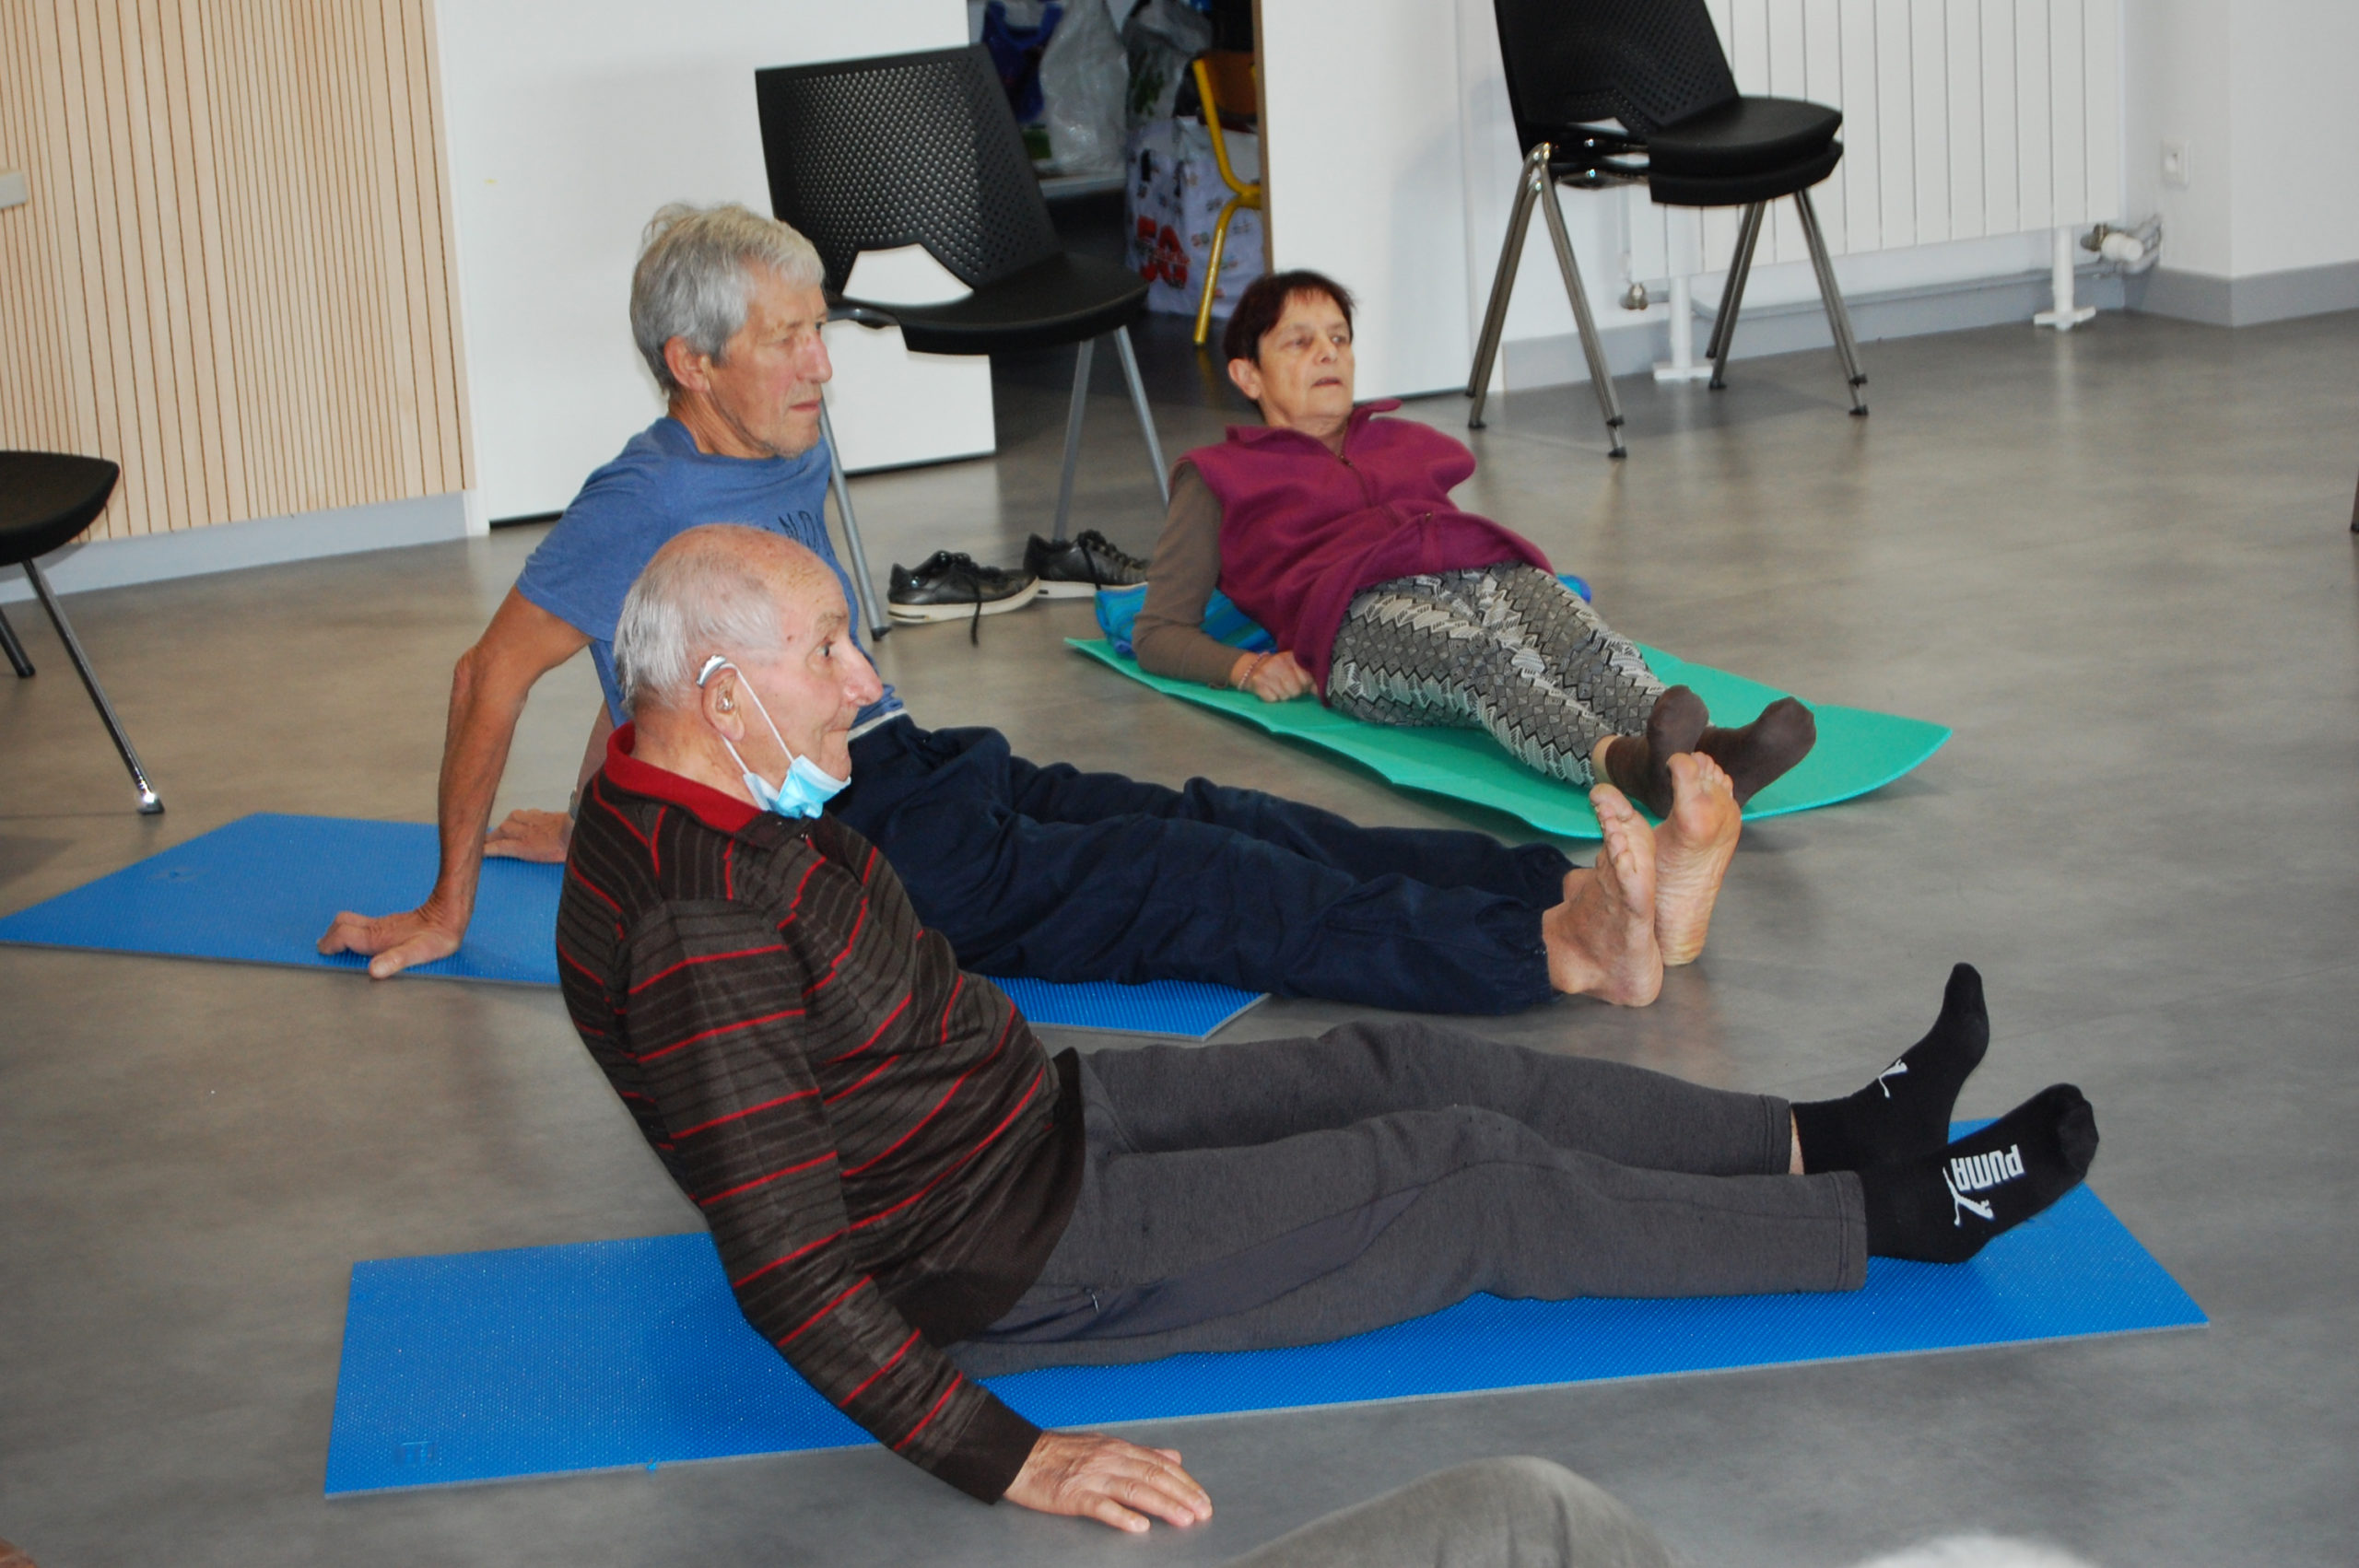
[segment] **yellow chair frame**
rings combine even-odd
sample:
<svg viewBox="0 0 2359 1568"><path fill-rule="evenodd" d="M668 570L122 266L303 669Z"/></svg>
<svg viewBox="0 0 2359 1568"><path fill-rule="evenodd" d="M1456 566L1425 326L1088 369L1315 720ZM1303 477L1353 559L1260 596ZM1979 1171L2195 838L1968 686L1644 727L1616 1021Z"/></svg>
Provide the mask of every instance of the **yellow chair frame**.
<svg viewBox="0 0 2359 1568"><path fill-rule="evenodd" d="M1201 347L1207 340L1213 302L1231 220L1239 208L1263 211L1263 186L1260 181L1243 182L1236 176L1227 155L1215 91L1206 59L1198 57L1191 67L1220 176L1232 193L1217 218L1210 250L1194 329L1194 344Z"/></svg>

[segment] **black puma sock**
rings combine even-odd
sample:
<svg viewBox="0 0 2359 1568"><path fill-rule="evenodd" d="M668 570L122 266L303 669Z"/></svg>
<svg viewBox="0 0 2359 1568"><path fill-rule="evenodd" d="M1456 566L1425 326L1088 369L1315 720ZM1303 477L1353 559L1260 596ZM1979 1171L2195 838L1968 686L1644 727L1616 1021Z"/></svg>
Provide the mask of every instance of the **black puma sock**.
<svg viewBox="0 0 2359 1568"><path fill-rule="evenodd" d="M1806 1174L1895 1163L1940 1149L1947 1141L1951 1112L1961 1087L1983 1059L1989 1036L1980 977L1971 965L1957 964L1948 981L1941 1012L1931 1031L1865 1087L1845 1099L1795 1105L1791 1107Z"/></svg>
<svg viewBox="0 0 2359 1568"><path fill-rule="evenodd" d="M1860 1170L1869 1251L1876 1256L1941 1263L1961 1262L1974 1256L1989 1240L2038 1213L2080 1184L2093 1161L2099 1142L2092 1108L2076 1086L2060 1083L2044 1091L1997 1121L1927 1156Z"/></svg>
<svg viewBox="0 0 2359 1568"><path fill-rule="evenodd" d="M1673 807L1675 789L1668 766L1671 755L1696 750L1698 739L1708 724L1708 712L1701 698L1687 686L1678 685L1661 693L1650 713L1642 736L1617 736L1606 750L1607 780L1660 819L1668 816Z"/></svg>

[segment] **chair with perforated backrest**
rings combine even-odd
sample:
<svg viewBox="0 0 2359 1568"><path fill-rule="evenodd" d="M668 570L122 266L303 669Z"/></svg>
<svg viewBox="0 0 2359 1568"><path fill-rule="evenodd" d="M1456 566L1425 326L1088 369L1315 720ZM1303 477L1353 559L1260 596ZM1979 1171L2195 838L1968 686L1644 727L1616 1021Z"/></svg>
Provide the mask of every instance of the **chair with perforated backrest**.
<svg viewBox="0 0 2359 1568"><path fill-rule="evenodd" d="M1769 201L1793 197L1856 415L1866 414L1855 339L1808 189L1832 172L1841 156L1839 111L1807 101L1741 95L1703 0L1494 0L1500 45L1520 144L1526 155L1466 393L1474 400L1469 425L1479 427L1532 209L1540 206L1567 289L1614 456L1624 455L1621 410L1554 190L1558 184L1588 189L1644 182L1661 205L1743 208L1709 348L1713 390L1722 389L1737 317Z"/></svg>
<svg viewBox="0 0 2359 1568"><path fill-rule="evenodd" d="M20 566L57 633L111 737L137 790L141 813L156 814L164 809L36 558L61 548L87 529L105 508L119 477L120 468L112 462L74 455L0 451L0 567ZM32 678L36 670L4 614L0 612L0 646L18 679Z"/></svg>
<svg viewBox="0 0 2359 1568"><path fill-rule="evenodd" d="M1061 251L1005 94L985 52L979 46L757 71L757 97L773 213L811 240L825 263L828 300L841 317L874 326L897 325L913 353L979 355L1074 344L1076 356L1053 538L1064 539L1096 341L1113 338L1157 480L1168 502L1168 474L1127 327L1144 311L1146 282L1121 264ZM921 244L970 291L957 300L930 305L888 304L847 298L842 292L860 252Z"/></svg>

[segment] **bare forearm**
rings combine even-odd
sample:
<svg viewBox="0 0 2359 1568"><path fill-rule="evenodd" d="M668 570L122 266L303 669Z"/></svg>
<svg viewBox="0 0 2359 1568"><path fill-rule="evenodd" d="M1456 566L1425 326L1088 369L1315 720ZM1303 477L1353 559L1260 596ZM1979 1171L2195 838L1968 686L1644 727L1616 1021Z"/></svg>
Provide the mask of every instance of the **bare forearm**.
<svg viewBox="0 0 2359 1568"><path fill-rule="evenodd" d="M471 911L480 872L486 830L529 686L501 680L487 669L480 647L463 658L454 674L438 792L440 862L438 880L430 902L463 927Z"/></svg>

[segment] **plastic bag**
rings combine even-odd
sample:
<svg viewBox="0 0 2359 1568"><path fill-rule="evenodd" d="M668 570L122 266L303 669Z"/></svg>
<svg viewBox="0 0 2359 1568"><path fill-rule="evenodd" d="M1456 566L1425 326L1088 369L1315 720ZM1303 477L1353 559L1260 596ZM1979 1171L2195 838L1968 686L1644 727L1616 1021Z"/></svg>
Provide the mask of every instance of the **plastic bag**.
<svg viewBox="0 0 2359 1568"><path fill-rule="evenodd" d="M1040 61L1039 76L1050 149L1057 171L1063 175L1116 173L1122 168L1128 77L1127 55L1102 0L1077 0L1076 8L1060 24Z"/></svg>
<svg viewBox="0 0 2359 1568"><path fill-rule="evenodd" d="M1148 310L1192 317L1197 310L1215 223L1231 193L1220 179L1207 127L1193 120L1165 120L1134 127L1130 135L1126 195L1128 263L1149 285ZM1213 317L1226 320L1245 287L1267 270L1262 214L1240 207L1232 219L1214 294ZM1259 179L1259 140L1250 133L1228 132L1226 140L1234 170L1248 182Z"/></svg>
<svg viewBox="0 0 2359 1568"><path fill-rule="evenodd" d="M1181 81L1187 76L1190 62L1211 47L1214 32L1210 19L1180 0L1144 0L1122 25L1121 35L1130 61L1129 116L1133 124L1170 119Z"/></svg>
<svg viewBox="0 0 2359 1568"><path fill-rule="evenodd" d="M1019 126L1039 124L1043 114L1043 96L1039 77L1044 50L1052 42L1064 8L1053 0L1044 5L1032 0L988 0L980 36L997 70Z"/></svg>

